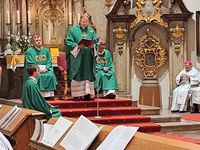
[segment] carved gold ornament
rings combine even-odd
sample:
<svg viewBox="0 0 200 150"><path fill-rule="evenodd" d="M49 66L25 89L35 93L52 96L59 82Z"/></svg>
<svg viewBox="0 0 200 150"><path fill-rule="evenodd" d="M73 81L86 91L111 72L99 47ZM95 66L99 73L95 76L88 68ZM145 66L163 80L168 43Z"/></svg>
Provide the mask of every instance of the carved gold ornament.
<svg viewBox="0 0 200 150"><path fill-rule="evenodd" d="M179 25L175 25L177 26L175 28L171 28L170 30L172 37L172 43L173 41L175 45L174 48L176 49L174 49L176 54L179 55L180 53L181 47L181 43L183 40L184 33L185 29L184 28L180 28Z"/></svg>
<svg viewBox="0 0 200 150"><path fill-rule="evenodd" d="M124 29L120 27L119 27L115 29L113 29L113 32L116 38L119 39L123 39L125 36L127 32L127 29Z"/></svg>
<svg viewBox="0 0 200 150"><path fill-rule="evenodd" d="M145 77L155 77L157 76L157 72L160 67L164 65L167 60L167 56L166 51L165 49L161 47L160 38L155 35L148 29L147 30L147 34L140 38L140 44L135 50L134 58L135 60L136 65L142 70L144 78Z"/></svg>
<svg viewBox="0 0 200 150"><path fill-rule="evenodd" d="M147 23L155 22L162 26L166 28L168 27L168 24L166 22L165 23L161 17L162 13L161 7L162 1L163 0L136 0L136 17L135 21L131 23L130 28L133 28L138 24L143 21Z"/></svg>

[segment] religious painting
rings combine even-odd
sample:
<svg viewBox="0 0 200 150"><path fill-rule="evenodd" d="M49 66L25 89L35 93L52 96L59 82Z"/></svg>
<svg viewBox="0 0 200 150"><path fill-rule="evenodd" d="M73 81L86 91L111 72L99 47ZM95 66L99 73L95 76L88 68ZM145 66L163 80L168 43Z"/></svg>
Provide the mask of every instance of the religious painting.
<svg viewBox="0 0 200 150"><path fill-rule="evenodd" d="M200 11L196 11L196 52L197 56L200 56Z"/></svg>

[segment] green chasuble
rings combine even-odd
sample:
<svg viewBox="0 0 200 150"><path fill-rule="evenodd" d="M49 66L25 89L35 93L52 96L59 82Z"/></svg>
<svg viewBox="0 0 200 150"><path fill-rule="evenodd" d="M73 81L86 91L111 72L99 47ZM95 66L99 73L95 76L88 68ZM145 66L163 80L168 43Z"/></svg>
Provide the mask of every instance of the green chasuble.
<svg viewBox="0 0 200 150"><path fill-rule="evenodd" d="M85 39L96 40L96 34L92 28L88 26L84 29L78 24L76 25L70 29L67 35L65 40L66 48L66 55L69 79L72 80L80 81L87 80L94 81L95 79L95 58L94 49L90 49L89 47L85 47L81 49L80 50L77 56L75 57L70 53L78 44L82 39ZM97 43L93 46L97 46L98 43Z"/></svg>
<svg viewBox="0 0 200 150"><path fill-rule="evenodd" d="M97 63L96 67L97 71L96 75L95 88L98 90L103 90L101 91L108 90L117 90L118 88L118 87L115 75L114 68L112 61L112 58L110 52L108 50L104 49L104 52L102 54L98 54L96 58L96 63ZM109 70L108 72L104 72L103 69L105 67L109 68Z"/></svg>
<svg viewBox="0 0 200 150"><path fill-rule="evenodd" d="M36 79L32 78L34 77L29 77L24 83L23 87L22 102L23 107L25 108L37 110L45 113L48 118L51 117L57 117L61 116L61 114L59 110L55 108L52 108L45 100L41 94L38 86L37 83Z"/></svg>
<svg viewBox="0 0 200 150"><path fill-rule="evenodd" d="M27 68L29 64L46 65L46 67L45 67L48 71L45 73L40 73L40 74L37 80L38 80L37 83L39 87L40 91L53 91L57 89L57 80L55 75L53 71L52 60L50 52L48 49L43 47L39 50L38 51L35 47L31 47L26 51L24 67L24 80L25 82L28 77Z"/></svg>

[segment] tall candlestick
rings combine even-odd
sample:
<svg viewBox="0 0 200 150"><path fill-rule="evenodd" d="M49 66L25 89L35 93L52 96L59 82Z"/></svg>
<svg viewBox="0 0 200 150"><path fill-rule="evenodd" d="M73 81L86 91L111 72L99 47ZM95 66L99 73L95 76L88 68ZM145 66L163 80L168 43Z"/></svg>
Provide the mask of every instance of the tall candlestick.
<svg viewBox="0 0 200 150"><path fill-rule="evenodd" d="M10 24L10 14L8 10L7 13L7 23Z"/></svg>
<svg viewBox="0 0 200 150"><path fill-rule="evenodd" d="M69 25L72 25L72 13L69 13Z"/></svg>
<svg viewBox="0 0 200 150"><path fill-rule="evenodd" d="M18 9L17 12L17 23L20 23L20 13Z"/></svg>
<svg viewBox="0 0 200 150"><path fill-rule="evenodd" d="M30 11L28 11L28 21L29 25L31 22L31 18Z"/></svg>

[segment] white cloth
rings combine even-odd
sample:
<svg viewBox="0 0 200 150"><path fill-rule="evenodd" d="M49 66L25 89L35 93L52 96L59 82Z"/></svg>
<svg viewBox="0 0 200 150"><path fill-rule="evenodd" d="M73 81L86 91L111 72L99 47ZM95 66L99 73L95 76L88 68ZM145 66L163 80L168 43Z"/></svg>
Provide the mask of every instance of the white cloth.
<svg viewBox="0 0 200 150"><path fill-rule="evenodd" d="M89 80L79 81L72 80L71 85L71 93L72 97L77 97L84 96L88 94L91 94L89 95L93 96L95 95L94 88L94 82L90 82Z"/></svg>
<svg viewBox="0 0 200 150"><path fill-rule="evenodd" d="M2 133L0 131L0 150L13 150L13 149L10 143Z"/></svg>
<svg viewBox="0 0 200 150"><path fill-rule="evenodd" d="M179 85L178 87L174 89L173 93L173 97L171 110L173 111L174 110L186 111L187 107L188 94L192 84L192 86L194 86L199 84L200 78L200 72L196 69L193 66L192 69L188 72L184 71L186 70L184 69L177 75L176 80L176 84ZM186 81L187 80L181 80L181 76L185 76L186 75L190 77L190 80Z"/></svg>
<svg viewBox="0 0 200 150"><path fill-rule="evenodd" d="M194 104L200 104L200 87L195 87L190 89L191 93L191 104L190 102L191 106Z"/></svg>

